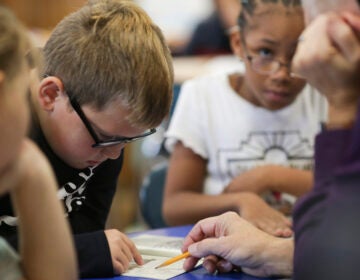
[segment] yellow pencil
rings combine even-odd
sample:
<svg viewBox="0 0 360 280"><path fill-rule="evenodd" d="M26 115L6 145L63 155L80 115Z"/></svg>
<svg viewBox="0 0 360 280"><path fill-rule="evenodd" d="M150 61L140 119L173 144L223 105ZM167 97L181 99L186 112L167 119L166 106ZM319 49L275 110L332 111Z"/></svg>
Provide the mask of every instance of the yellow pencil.
<svg viewBox="0 0 360 280"><path fill-rule="evenodd" d="M190 256L190 253L188 252L186 252L182 254L169 259L164 262L156 267L154 268L156 269L169 265L182 259L186 258Z"/></svg>

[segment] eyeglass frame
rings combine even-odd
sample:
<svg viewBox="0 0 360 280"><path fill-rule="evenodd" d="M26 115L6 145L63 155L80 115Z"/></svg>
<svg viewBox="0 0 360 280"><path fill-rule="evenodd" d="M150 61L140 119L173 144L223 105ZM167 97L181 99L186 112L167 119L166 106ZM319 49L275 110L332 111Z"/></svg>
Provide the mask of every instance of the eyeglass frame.
<svg viewBox="0 0 360 280"><path fill-rule="evenodd" d="M246 44L245 39L242 34L241 37L241 41L243 45L246 58L250 63L252 69L258 73L264 75L270 75L275 73L283 66L285 66L287 68L290 75L295 77L296 75L291 72L291 61L287 63L284 63L276 59L268 59L269 61L269 65L271 62L274 66L276 62L277 67L270 71L262 71L254 67L254 59L257 59L261 57L259 56L253 56L249 55Z"/></svg>
<svg viewBox="0 0 360 280"><path fill-rule="evenodd" d="M92 148L104 148L121 144L127 144L153 134L156 132L156 128L152 128L147 132L141 135L136 136L132 137L115 137L110 140L100 140L96 133L94 129L91 125L90 122L81 108L75 97L71 96L71 93L70 96L68 91L68 95L70 103L74 110L80 118L91 136L95 142L92 146Z"/></svg>

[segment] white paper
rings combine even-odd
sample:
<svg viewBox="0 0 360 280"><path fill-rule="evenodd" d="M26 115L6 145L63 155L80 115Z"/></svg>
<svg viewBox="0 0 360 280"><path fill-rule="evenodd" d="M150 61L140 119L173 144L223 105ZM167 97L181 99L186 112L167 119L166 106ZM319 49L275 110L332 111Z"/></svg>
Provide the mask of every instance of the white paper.
<svg viewBox="0 0 360 280"><path fill-rule="evenodd" d="M183 268L182 268L184 260L178 261L170 265L156 269L154 268L156 267L171 257L181 254L181 247L184 239L180 237L174 237L150 235L145 234L132 238L132 239L143 257L144 265L140 266L133 262L131 263L128 271L121 275L128 276L141 277L155 279L169 279L185 272Z"/></svg>

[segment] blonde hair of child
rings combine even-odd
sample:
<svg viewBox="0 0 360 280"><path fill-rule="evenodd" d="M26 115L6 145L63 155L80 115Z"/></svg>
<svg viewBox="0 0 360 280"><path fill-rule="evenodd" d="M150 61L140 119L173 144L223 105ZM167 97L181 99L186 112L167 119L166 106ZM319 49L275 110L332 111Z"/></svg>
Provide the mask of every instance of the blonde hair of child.
<svg viewBox="0 0 360 280"><path fill-rule="evenodd" d="M124 105L130 109L128 120L131 124L143 127L154 127L160 124L163 119L169 112L172 97L173 79L173 71L171 55L161 31L153 22L143 9L131 1L123 0L101 0L97 1L91 1L81 9L62 20L56 27L45 46L44 51L45 65L44 74L56 76L62 80L67 94L76 98L80 105L88 104L99 110L103 109L111 101L120 99Z"/></svg>

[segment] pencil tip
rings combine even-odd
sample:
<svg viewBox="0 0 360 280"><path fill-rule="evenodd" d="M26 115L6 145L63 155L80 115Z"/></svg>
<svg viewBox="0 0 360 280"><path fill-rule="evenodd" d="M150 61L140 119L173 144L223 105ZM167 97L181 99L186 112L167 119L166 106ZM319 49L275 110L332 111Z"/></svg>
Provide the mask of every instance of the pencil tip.
<svg viewBox="0 0 360 280"><path fill-rule="evenodd" d="M164 264L161 264L155 267L155 269L156 269L160 268L164 266Z"/></svg>

